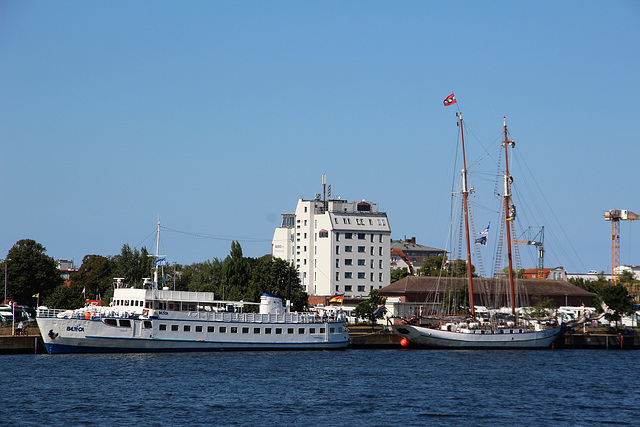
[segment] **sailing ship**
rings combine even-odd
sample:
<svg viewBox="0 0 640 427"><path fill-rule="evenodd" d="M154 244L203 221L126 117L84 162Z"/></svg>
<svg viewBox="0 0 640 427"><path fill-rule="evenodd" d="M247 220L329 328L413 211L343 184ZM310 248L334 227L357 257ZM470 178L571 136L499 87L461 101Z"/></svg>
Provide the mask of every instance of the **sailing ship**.
<svg viewBox="0 0 640 427"><path fill-rule="evenodd" d="M411 344L424 347L452 348L548 348L566 329L565 324L558 324L553 318L545 321L523 321L517 311L512 255L512 225L515 218L515 208L511 199L511 184L513 180L509 172L508 149L515 146L514 142L508 138L508 132L505 117L503 125L504 138L502 142L505 158L505 169L503 177L503 215L508 261L507 276L509 300L508 304L509 314L498 316L487 316L485 310L482 314L476 312L477 308L474 302L474 280L471 259L471 244L470 239L468 198L470 191L468 183L462 114L457 113L461 135L463 168L462 173L462 199L467 259L466 263L469 305L469 314L463 317L449 317L437 323L421 322L420 319L399 320L391 327L395 333L408 340ZM452 95L445 100L445 106L456 102ZM455 318L459 320L449 320Z"/></svg>
<svg viewBox="0 0 640 427"><path fill-rule="evenodd" d="M346 314L336 311L320 316L315 313L291 313L289 300L284 306L281 298L264 293L258 303L216 300L212 292L187 292L158 289L158 268L162 263L156 244L156 261L154 265L154 280L145 288L126 287L121 279L116 282L112 300L109 306L88 306L74 310L55 310L39 306L36 319L48 353L127 352L158 352L244 350L304 350L345 348L349 343L349 337L344 325L346 321ZM245 306L259 306L258 313L244 312ZM158 241L161 224L158 222Z"/></svg>

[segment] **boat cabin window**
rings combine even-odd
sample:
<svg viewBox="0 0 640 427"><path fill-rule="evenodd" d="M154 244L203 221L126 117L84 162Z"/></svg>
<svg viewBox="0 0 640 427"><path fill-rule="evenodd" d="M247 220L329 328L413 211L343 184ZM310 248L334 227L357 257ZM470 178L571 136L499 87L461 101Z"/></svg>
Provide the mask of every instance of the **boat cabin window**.
<svg viewBox="0 0 640 427"><path fill-rule="evenodd" d="M219 332L222 333L226 333L226 328L225 326L221 326L220 328L219 326Z"/></svg>
<svg viewBox="0 0 640 427"><path fill-rule="evenodd" d="M183 329L185 333L186 332L190 332L191 330L191 326L189 325L184 325Z"/></svg>
<svg viewBox="0 0 640 427"><path fill-rule="evenodd" d="M315 334L316 333L316 329L314 328L310 328L309 332L312 334Z"/></svg>
<svg viewBox="0 0 640 427"><path fill-rule="evenodd" d="M129 306L129 300L125 300L124 302L124 306Z"/></svg>
<svg viewBox="0 0 640 427"><path fill-rule="evenodd" d="M236 327L231 327L231 328L230 332L232 333L236 333L238 332L238 328Z"/></svg>
<svg viewBox="0 0 640 427"><path fill-rule="evenodd" d="M210 332L211 333L215 332L215 327L213 326L208 326L207 328L207 332Z"/></svg>
<svg viewBox="0 0 640 427"><path fill-rule="evenodd" d="M160 324L159 326L159 330L162 331L166 331L167 329L167 325L165 324Z"/></svg>
<svg viewBox="0 0 640 427"><path fill-rule="evenodd" d="M256 327L253 332L255 334L260 334L260 328Z"/></svg>
<svg viewBox="0 0 640 427"><path fill-rule="evenodd" d="M298 328L298 333L301 334L305 334L305 329L303 328Z"/></svg>
<svg viewBox="0 0 640 427"><path fill-rule="evenodd" d="M326 328L322 327L319 329L319 333L323 334L324 332L325 334L325 329Z"/></svg>
<svg viewBox="0 0 640 427"><path fill-rule="evenodd" d="M294 334L294 328L287 328L287 334Z"/></svg>
<svg viewBox="0 0 640 427"><path fill-rule="evenodd" d="M152 326L152 322L148 320L144 320L146 321L143 321L143 328L150 329Z"/></svg>
<svg viewBox="0 0 640 427"><path fill-rule="evenodd" d="M117 322L116 319L104 319L104 323L108 325L115 326L117 326Z"/></svg>
<svg viewBox="0 0 640 427"><path fill-rule="evenodd" d="M203 331L203 327L200 325L199 325L195 327L195 331L197 332L201 332Z"/></svg>
<svg viewBox="0 0 640 427"><path fill-rule="evenodd" d="M129 319L120 319L119 322L119 326L122 327L131 327L131 323Z"/></svg>
<svg viewBox="0 0 640 427"><path fill-rule="evenodd" d="M171 325L171 330L173 331L177 331L179 330L179 326L177 325Z"/></svg>
<svg viewBox="0 0 640 427"><path fill-rule="evenodd" d="M243 327L242 329L242 333L244 334L248 334L249 332L249 327Z"/></svg>
<svg viewBox="0 0 640 427"><path fill-rule="evenodd" d="M265 328L265 329L264 333L267 334L271 334L272 332L272 328Z"/></svg>
<svg viewBox="0 0 640 427"><path fill-rule="evenodd" d="M335 333L335 328L333 327L330 328L330 333Z"/></svg>
<svg viewBox="0 0 640 427"><path fill-rule="evenodd" d="M275 330L275 334L282 334L282 328L276 328Z"/></svg>

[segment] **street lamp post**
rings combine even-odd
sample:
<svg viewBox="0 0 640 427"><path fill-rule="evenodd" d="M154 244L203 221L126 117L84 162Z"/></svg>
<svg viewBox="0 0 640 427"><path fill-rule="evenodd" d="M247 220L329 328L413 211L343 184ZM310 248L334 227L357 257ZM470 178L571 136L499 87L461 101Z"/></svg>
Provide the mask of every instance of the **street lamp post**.
<svg viewBox="0 0 640 427"><path fill-rule="evenodd" d="M5 282L4 295L4 299L5 305L7 302L7 277L8 265L8 261L11 261L11 259L7 258L3 260L5 265L4 267L5 273Z"/></svg>

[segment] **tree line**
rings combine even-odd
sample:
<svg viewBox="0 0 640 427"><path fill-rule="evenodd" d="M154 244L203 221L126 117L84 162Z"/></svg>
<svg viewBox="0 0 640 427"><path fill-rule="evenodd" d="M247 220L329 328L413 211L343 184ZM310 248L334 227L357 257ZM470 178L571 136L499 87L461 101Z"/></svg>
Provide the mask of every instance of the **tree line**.
<svg viewBox="0 0 640 427"><path fill-rule="evenodd" d="M125 244L119 254L114 256L86 255L77 272L71 274L69 281L65 283L61 276L54 259L46 254L46 248L33 240L25 239L17 242L9 251L1 274L7 273L7 296L22 305L36 306L37 301L49 307L72 309L84 306L86 300L101 300L103 305L108 305L113 295L115 277L122 278L126 285L142 288L146 279L153 277L154 258L145 247L138 249ZM222 260L218 258L188 265L177 264L160 268L158 287L179 291L213 292L216 298L236 301L259 302L260 295L266 292L292 301L292 310L301 311L308 305L308 297L300 282L298 270L284 260L267 255L259 258L244 257L240 243L234 240L231 244L230 254Z"/></svg>

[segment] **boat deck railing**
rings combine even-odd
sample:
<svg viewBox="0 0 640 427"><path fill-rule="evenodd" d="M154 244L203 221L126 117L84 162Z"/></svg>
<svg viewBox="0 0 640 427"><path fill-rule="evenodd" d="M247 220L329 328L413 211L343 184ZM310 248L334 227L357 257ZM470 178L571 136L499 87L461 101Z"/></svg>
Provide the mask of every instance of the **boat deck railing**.
<svg viewBox="0 0 640 427"><path fill-rule="evenodd" d="M213 312L201 311L186 312L180 311L172 312L166 312L170 317L174 314L186 314L185 320L221 321L228 322L273 323L316 323L339 322L346 322L346 315L343 313L338 313L327 316L314 315L313 313L296 313L274 314L246 313ZM58 318L96 320L109 317L126 318L138 318L138 314L131 313L114 310L104 311L85 309L74 310L54 309L38 309L37 313L37 317L42 318Z"/></svg>

